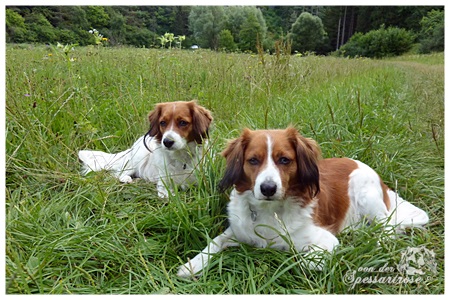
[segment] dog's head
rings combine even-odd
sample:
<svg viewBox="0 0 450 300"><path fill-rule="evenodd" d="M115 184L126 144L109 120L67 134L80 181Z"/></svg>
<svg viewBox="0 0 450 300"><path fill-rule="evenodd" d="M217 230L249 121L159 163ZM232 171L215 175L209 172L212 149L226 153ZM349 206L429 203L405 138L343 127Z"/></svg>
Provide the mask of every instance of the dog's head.
<svg viewBox="0 0 450 300"><path fill-rule="evenodd" d="M252 131L245 128L240 137L230 142L222 154L226 159L226 168L224 176L219 185L222 191L234 185L235 189L240 193L247 191L252 191L256 199L263 200L281 200L288 196L309 199L313 198L319 191L319 173L317 163L320 156L320 148L314 140L301 136L295 128L291 127L284 130L262 130Z"/></svg>
<svg viewBox="0 0 450 300"><path fill-rule="evenodd" d="M208 137L208 133L209 127L213 119L210 111L199 105L194 101L177 101L157 104L154 110L149 113L150 129L148 134L156 138L166 150L178 150L182 149L190 142L194 141L199 144Z"/></svg>

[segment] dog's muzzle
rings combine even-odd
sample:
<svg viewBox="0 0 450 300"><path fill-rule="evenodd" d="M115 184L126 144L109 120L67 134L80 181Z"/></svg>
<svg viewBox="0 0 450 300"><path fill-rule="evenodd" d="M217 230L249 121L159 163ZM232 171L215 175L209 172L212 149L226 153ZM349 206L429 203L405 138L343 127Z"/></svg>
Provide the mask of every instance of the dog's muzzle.
<svg viewBox="0 0 450 300"><path fill-rule="evenodd" d="M260 188L261 194L268 198L269 199L276 194L277 190L277 184L272 180L268 180L261 183Z"/></svg>
<svg viewBox="0 0 450 300"><path fill-rule="evenodd" d="M163 141L163 145L168 149L172 149L170 148L174 145L175 141L173 139L169 138L164 138Z"/></svg>

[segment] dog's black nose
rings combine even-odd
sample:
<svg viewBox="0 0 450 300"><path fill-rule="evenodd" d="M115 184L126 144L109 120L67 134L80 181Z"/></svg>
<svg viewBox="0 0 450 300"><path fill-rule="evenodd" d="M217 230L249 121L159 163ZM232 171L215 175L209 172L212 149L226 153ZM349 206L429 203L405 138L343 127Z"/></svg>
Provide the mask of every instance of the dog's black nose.
<svg viewBox="0 0 450 300"><path fill-rule="evenodd" d="M169 149L173 146L174 142L174 140L167 138L166 137L163 141L164 146Z"/></svg>
<svg viewBox="0 0 450 300"><path fill-rule="evenodd" d="M270 180L271 181L266 181L261 184L260 187L261 192L264 196L269 197L273 196L276 192L277 190L277 186L275 182Z"/></svg>

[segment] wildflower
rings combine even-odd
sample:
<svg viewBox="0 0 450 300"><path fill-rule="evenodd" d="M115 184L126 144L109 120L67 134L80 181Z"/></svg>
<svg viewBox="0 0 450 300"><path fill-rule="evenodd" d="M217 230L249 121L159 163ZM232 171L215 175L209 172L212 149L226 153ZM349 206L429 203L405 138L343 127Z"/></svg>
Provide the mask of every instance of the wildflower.
<svg viewBox="0 0 450 300"><path fill-rule="evenodd" d="M102 34L100 34L98 30L94 29L90 30L89 29L89 33L93 35L95 40L95 44L99 46L102 44L102 41L106 41L109 39L105 38Z"/></svg>
<svg viewBox="0 0 450 300"><path fill-rule="evenodd" d="M30 97L31 95L27 93L23 95L26 97Z"/></svg>

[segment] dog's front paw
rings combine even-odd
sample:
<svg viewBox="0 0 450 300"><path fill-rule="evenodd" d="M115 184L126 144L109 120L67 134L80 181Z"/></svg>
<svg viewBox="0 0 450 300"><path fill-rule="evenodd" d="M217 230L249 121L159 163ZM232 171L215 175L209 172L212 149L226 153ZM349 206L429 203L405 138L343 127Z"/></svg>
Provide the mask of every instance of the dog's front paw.
<svg viewBox="0 0 450 300"><path fill-rule="evenodd" d="M191 261L188 261L187 263L179 267L177 274L178 277L187 278L199 277L202 274L196 274L195 270L193 269L196 269L192 266Z"/></svg>
<svg viewBox="0 0 450 300"><path fill-rule="evenodd" d="M157 189L158 197L164 199L170 198L169 197L169 192L168 190L162 181L158 181L157 184Z"/></svg>
<svg viewBox="0 0 450 300"><path fill-rule="evenodd" d="M131 183L133 181L131 177L132 176L126 175L120 175L119 180L120 182L125 183Z"/></svg>
<svg viewBox="0 0 450 300"><path fill-rule="evenodd" d="M311 248L311 249L305 256L305 261L303 261L303 266L310 270L317 271L321 271L323 270L325 266L326 260L329 254L329 252L318 249Z"/></svg>
<svg viewBox="0 0 450 300"><path fill-rule="evenodd" d="M158 197L163 199L167 199L169 196L169 195L168 191L164 188L165 189L158 189Z"/></svg>

